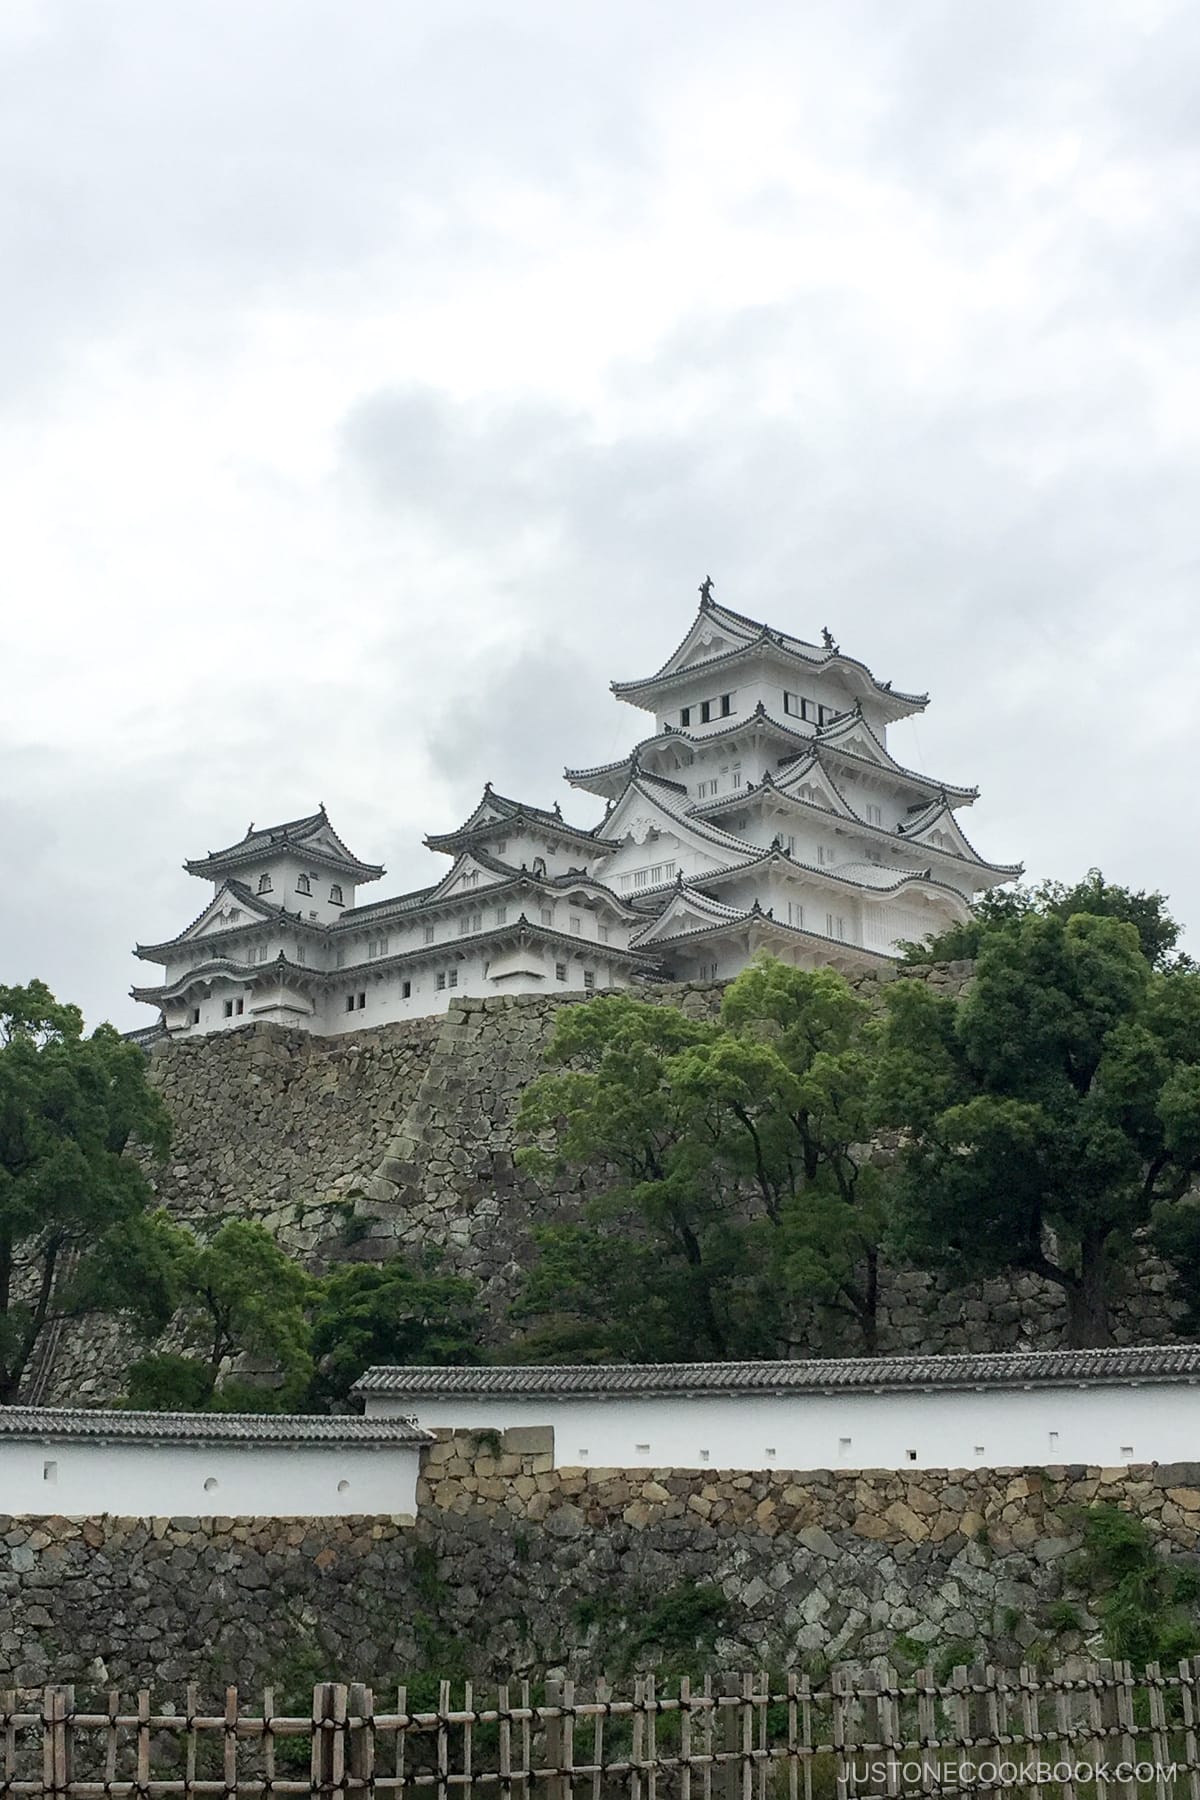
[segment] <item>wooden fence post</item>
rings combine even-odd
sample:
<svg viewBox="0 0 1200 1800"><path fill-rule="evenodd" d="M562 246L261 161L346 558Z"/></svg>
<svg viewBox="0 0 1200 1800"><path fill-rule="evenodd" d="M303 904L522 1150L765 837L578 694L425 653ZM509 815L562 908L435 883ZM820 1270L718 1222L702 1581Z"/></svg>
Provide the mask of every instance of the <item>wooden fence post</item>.
<svg viewBox="0 0 1200 1800"><path fill-rule="evenodd" d="M726 1672L720 1679L719 1693L727 1702L720 1707L721 1719L718 1741L723 1764L723 1777L720 1787L725 1800L742 1800L741 1719L740 1714L741 1679L735 1674Z"/></svg>
<svg viewBox="0 0 1200 1800"><path fill-rule="evenodd" d="M42 1719L43 1745L43 1785L46 1792L52 1794L66 1794L72 1779L73 1747L71 1718L74 1711L74 1687L55 1685L44 1688Z"/></svg>
<svg viewBox="0 0 1200 1800"><path fill-rule="evenodd" d="M563 1800L564 1786L561 1772L563 1768L563 1737L561 1717L543 1717L545 1757L547 1767L554 1772L547 1780L544 1800ZM556 1680L547 1680L544 1687L546 1708L560 1708L562 1701L562 1684Z"/></svg>
<svg viewBox="0 0 1200 1800"><path fill-rule="evenodd" d="M344 1800L347 1703L347 1688L341 1683L322 1683L315 1686L313 1695L310 1776L313 1793L335 1800Z"/></svg>
<svg viewBox="0 0 1200 1800"><path fill-rule="evenodd" d="M369 1796L374 1794L375 1735L373 1713L373 1696L371 1688L361 1683L354 1683L349 1686L348 1709L351 1722L348 1733L347 1774L364 1784L361 1790Z"/></svg>

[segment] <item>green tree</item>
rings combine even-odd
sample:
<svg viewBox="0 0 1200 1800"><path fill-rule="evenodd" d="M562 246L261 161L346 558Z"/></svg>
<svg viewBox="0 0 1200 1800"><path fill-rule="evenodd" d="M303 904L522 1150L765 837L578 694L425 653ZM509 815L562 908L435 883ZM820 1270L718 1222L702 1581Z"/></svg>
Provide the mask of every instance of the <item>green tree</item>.
<svg viewBox="0 0 1200 1800"><path fill-rule="evenodd" d="M909 1135L899 1160L898 1235L901 1248L920 1264L949 1267L968 1277L1025 1269L1056 1283L1066 1294L1073 1345L1109 1342L1108 1306L1114 1266L1133 1233L1148 1224L1156 1208L1183 1196L1200 1165L1200 977L1186 971L1154 973L1134 924L1107 917L1029 913L981 942L974 984L959 1001L938 997L920 982L899 981L887 991L887 1024L876 1089L879 1117Z"/></svg>
<svg viewBox="0 0 1200 1800"><path fill-rule="evenodd" d="M185 1341L202 1346L197 1352L152 1353L130 1366L127 1396L130 1405L155 1410L287 1410L305 1397L314 1374L306 1309L314 1294L313 1279L293 1261L264 1227L249 1220L228 1220L207 1237L198 1237L159 1214L156 1222L162 1241L170 1245L170 1291L174 1300L174 1328ZM271 1385L222 1372L227 1362L247 1356L271 1372Z"/></svg>
<svg viewBox="0 0 1200 1800"><path fill-rule="evenodd" d="M316 1365L311 1398L320 1407L345 1398L360 1375L373 1364L467 1365L481 1362L482 1322L478 1313L476 1284L459 1277L440 1275L430 1268L415 1268L398 1255L381 1264L346 1264L317 1283L312 1320L312 1354Z"/></svg>
<svg viewBox="0 0 1200 1800"><path fill-rule="evenodd" d="M159 1095L147 1084L145 1055L106 1024L85 1038L79 1009L56 1001L46 985L37 980L24 987L0 987L0 1403L13 1403L40 1337L52 1321L102 1313L123 1313L147 1329L159 1325L169 1311L166 1258L148 1213L151 1187L138 1161L124 1153L133 1144L161 1157L170 1141L168 1119Z"/></svg>
<svg viewBox="0 0 1200 1800"><path fill-rule="evenodd" d="M983 944L1000 932L1018 927L1027 917L1038 916L1066 920L1077 914L1116 919L1134 925L1145 959L1157 970L1188 970L1194 966L1191 959L1176 950L1182 927L1168 913L1166 897L1157 891L1135 890L1106 881L1100 870L1093 867L1081 881L1071 884L1049 880L1031 887L996 888L983 896L969 919L921 942L902 945L906 962L919 963L976 959Z"/></svg>
<svg viewBox="0 0 1200 1800"><path fill-rule="evenodd" d="M590 1171L601 1189L580 1223L547 1228L538 1234L541 1255L519 1302L518 1315L539 1321L526 1347L534 1353L644 1360L771 1355L788 1336L790 1311L800 1293L853 1317L867 1345L873 1343L883 1176L867 1166L864 1144L871 1087L868 1009L833 971L802 972L766 958L730 984L718 1020L699 1020L628 995L607 995L561 1014L546 1058L553 1068L526 1091L517 1125L530 1141L519 1154L521 1164L542 1178L567 1170Z"/></svg>

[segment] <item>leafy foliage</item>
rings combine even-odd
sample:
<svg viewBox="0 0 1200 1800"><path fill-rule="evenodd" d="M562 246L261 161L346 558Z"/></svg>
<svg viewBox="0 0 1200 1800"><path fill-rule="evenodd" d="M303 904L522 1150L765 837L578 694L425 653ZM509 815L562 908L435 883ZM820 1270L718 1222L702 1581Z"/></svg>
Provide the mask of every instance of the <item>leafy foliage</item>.
<svg viewBox="0 0 1200 1800"><path fill-rule="evenodd" d="M1174 1567L1159 1556L1144 1521L1112 1505L1100 1504L1089 1509L1084 1521L1084 1546L1071 1573L1089 1597L1089 1606L1101 1622L1108 1656L1129 1661L1139 1668L1155 1660L1171 1665L1200 1651L1200 1623L1195 1606L1200 1596L1200 1576L1195 1569Z"/></svg>
<svg viewBox="0 0 1200 1800"><path fill-rule="evenodd" d="M1028 910L1015 923L987 937L980 948L975 984L959 1002L940 998L916 982L896 982L888 992L888 1019L877 1079L879 1117L909 1134L900 1162L897 1241L915 1261L978 1276L1013 1268L1029 1270L1059 1284L1069 1300L1072 1343L1108 1342L1108 1300L1114 1263L1133 1232L1149 1223L1156 1207L1182 1198L1200 1165L1200 977L1187 971L1153 972L1133 923L1076 913L1067 919Z"/></svg>
<svg viewBox="0 0 1200 1800"><path fill-rule="evenodd" d="M868 1346L873 1342L877 1253L884 1217L884 1175L866 1161L871 1060L869 1010L834 971L805 972L765 958L729 985L719 1020L697 1020L626 994L606 995L562 1013L546 1057L552 1068L527 1089L517 1124L527 1140L518 1160L542 1178L569 1169L594 1171L605 1187L581 1223L547 1228L537 1234L541 1256L519 1304L519 1316L538 1320L525 1348L538 1356L639 1360L770 1355L786 1340L793 1301L802 1294L854 1318Z"/></svg>
<svg viewBox="0 0 1200 1800"><path fill-rule="evenodd" d="M1134 925L1145 958L1155 970L1192 969L1191 959L1175 950L1182 929L1167 911L1166 897L1157 891L1134 890L1107 882L1099 869L1092 868L1080 882L1045 881L1033 887L1013 887L993 890L981 897L970 919L922 942L902 945L906 962L913 963L975 959L984 945L999 932L1019 926L1025 919L1035 916L1066 920L1078 914L1116 919Z"/></svg>
<svg viewBox="0 0 1200 1800"><path fill-rule="evenodd" d="M264 1227L250 1220L228 1220L207 1237L198 1237L159 1214L156 1221L162 1240L169 1244L176 1327L187 1340L203 1344L201 1355L155 1354L140 1359L130 1369L128 1395L132 1405L158 1410L185 1409L283 1411L295 1406L305 1396L314 1374L306 1307L313 1293L313 1280L293 1261ZM253 1359L272 1372L272 1385L222 1374L223 1365L242 1356Z"/></svg>
<svg viewBox="0 0 1200 1800"><path fill-rule="evenodd" d="M149 1217L150 1186L138 1162L124 1153L134 1143L159 1156L166 1153L170 1127L159 1095L147 1084L144 1054L105 1024L84 1038L79 1009L58 1002L42 982L0 989L0 1404L13 1401L37 1343L51 1320L120 1311L146 1330L158 1327L170 1310L163 1248Z"/></svg>
<svg viewBox="0 0 1200 1800"><path fill-rule="evenodd" d="M483 1360L479 1346L482 1328L476 1305L476 1285L460 1277L442 1276L428 1268L414 1269L400 1256L381 1265L351 1264L334 1271L318 1285L312 1317L311 1351L316 1367L311 1398L319 1407L344 1398L363 1371L374 1363L471 1364Z"/></svg>

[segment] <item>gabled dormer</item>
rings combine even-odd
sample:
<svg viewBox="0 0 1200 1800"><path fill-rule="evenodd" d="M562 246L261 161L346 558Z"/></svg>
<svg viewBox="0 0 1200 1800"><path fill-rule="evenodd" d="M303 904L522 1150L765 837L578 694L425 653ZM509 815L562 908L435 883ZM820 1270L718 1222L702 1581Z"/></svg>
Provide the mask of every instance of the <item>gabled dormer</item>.
<svg viewBox="0 0 1200 1800"><path fill-rule="evenodd" d="M314 814L263 829L250 825L242 840L222 850L184 864L188 872L218 884L233 876L259 898L292 914L320 924L331 923L355 903L357 886L379 879L385 872L382 866L366 864L354 855L336 833L322 804Z"/></svg>

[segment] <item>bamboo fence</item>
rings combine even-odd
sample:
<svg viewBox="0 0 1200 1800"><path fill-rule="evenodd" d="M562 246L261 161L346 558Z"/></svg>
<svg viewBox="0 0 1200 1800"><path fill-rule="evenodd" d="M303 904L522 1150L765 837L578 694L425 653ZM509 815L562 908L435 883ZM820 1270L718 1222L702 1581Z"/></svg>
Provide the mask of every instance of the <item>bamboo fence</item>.
<svg viewBox="0 0 1200 1800"><path fill-rule="evenodd" d="M819 1685L798 1674L745 1673L665 1683L645 1674L615 1688L602 1680L584 1690L567 1681L489 1687L443 1681L433 1709L411 1708L406 1687L377 1698L365 1684L320 1683L307 1714L277 1712L272 1689L250 1697L231 1686L216 1705L191 1686L181 1705L112 1691L101 1704L78 1704L71 1686L0 1695L0 1794L79 1797L308 1795L326 1797L405 1795L411 1800L807 1800L892 1800L904 1796L1015 1793L1041 1800L1200 1800L1200 1664L1198 1657L1169 1670L1103 1661L1052 1674L975 1665L938 1680L928 1669L903 1677L890 1669L840 1668Z"/></svg>

